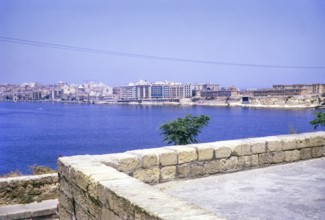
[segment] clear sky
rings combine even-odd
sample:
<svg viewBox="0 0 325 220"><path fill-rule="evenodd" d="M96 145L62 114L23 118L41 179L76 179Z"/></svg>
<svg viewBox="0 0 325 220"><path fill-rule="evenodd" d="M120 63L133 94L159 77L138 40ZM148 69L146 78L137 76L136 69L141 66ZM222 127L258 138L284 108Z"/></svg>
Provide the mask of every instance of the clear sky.
<svg viewBox="0 0 325 220"><path fill-rule="evenodd" d="M208 61L264 65L319 67L325 67L325 0L113 0L27 0L0 0L0 37L5 37L100 50L165 57ZM238 66L229 66L188 62L180 62L92 53L78 51L11 43L0 38L0 83L18 83L35 81L51 85L59 81L82 83L88 80L107 83L111 85L121 85L141 79L152 81L207 82L218 83L223 86L237 85L241 88L253 88L270 87L274 84L309 83L325 83L325 68L314 69L292 68L265 68Z"/></svg>

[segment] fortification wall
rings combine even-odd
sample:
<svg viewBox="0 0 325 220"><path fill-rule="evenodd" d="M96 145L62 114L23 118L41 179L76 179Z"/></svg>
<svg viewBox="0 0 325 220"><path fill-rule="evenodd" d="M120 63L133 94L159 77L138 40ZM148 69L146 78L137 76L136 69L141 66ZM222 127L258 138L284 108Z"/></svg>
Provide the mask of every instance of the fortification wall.
<svg viewBox="0 0 325 220"><path fill-rule="evenodd" d="M267 97L269 96L263 97L264 96L258 97L252 97L251 99L251 103L252 105L256 105L273 106L271 105L280 106L286 106L290 107L291 106L312 107L313 107L317 106L323 103L325 98L318 95L306 95L302 96L273 96Z"/></svg>
<svg viewBox="0 0 325 220"><path fill-rule="evenodd" d="M58 164L60 187L60 219L71 219L74 215L78 219L178 219L184 218L191 219L219 219L217 216L192 204L165 194L157 188L149 186L153 184L187 178L194 178L248 169L321 157L325 156L325 132L308 133L244 139L182 146L174 146L151 149L129 151L124 153L93 156L84 156L64 157L59 159Z"/></svg>
<svg viewBox="0 0 325 220"><path fill-rule="evenodd" d="M319 95L306 95L302 96L260 96L250 97L249 103L242 104L242 96L226 97L217 97L212 100L203 100L205 99L198 100L192 104L200 105L219 106L232 106L243 107L272 108L314 108L322 104L325 100L325 98Z"/></svg>
<svg viewBox="0 0 325 220"><path fill-rule="evenodd" d="M22 204L35 202L39 202L45 200L54 199L58 198L58 174L43 174L45 175L25 176L5 178L0 178L0 206L6 205L17 204Z"/></svg>

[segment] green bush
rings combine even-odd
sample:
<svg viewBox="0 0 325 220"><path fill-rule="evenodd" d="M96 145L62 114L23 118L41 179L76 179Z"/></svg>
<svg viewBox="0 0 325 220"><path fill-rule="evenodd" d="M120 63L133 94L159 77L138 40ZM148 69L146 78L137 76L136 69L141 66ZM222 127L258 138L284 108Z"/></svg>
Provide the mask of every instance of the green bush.
<svg viewBox="0 0 325 220"><path fill-rule="evenodd" d="M314 129L317 129L318 126L325 126L325 114L322 112L318 112L314 113L315 118L313 119L315 120L310 121L310 124L314 126Z"/></svg>
<svg viewBox="0 0 325 220"><path fill-rule="evenodd" d="M201 130L203 126L207 126L210 119L208 116L202 115L201 115L197 117L190 115L186 115L185 118L178 118L175 120L164 124L160 127L161 133L159 134L163 136L163 141L168 143L169 144L173 143L176 145L184 145L192 143L197 143L197 139L196 138L201 131L199 130Z"/></svg>

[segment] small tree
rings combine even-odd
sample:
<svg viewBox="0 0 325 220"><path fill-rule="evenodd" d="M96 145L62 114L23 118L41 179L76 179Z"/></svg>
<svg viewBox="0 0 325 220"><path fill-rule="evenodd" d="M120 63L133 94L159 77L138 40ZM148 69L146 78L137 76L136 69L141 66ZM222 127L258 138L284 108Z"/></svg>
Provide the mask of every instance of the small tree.
<svg viewBox="0 0 325 220"><path fill-rule="evenodd" d="M201 131L200 131L202 127L207 126L210 119L208 116L202 115L201 115L197 117L190 115L186 115L185 118L178 118L175 120L168 123L163 124L160 128L161 132L160 135L164 136L163 141L169 143L167 144L173 143L176 145L184 145L192 143L197 143L197 142L196 138Z"/></svg>
<svg viewBox="0 0 325 220"><path fill-rule="evenodd" d="M315 118L315 119L311 121L310 120L310 124L314 126L314 130L315 129L319 126L325 126L325 113L321 112L316 112L315 114L314 112Z"/></svg>

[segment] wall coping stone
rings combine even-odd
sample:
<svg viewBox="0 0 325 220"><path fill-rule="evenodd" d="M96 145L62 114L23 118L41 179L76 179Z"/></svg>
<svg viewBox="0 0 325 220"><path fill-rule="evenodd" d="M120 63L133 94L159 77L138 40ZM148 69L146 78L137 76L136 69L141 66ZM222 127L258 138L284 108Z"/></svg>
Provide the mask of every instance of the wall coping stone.
<svg viewBox="0 0 325 220"><path fill-rule="evenodd" d="M26 175L14 177L6 177L0 178L0 184L4 182L9 182L20 181L24 181L35 180L43 178L51 177L53 178L57 178L58 176L57 172L52 174L48 174L36 175Z"/></svg>
<svg viewBox="0 0 325 220"><path fill-rule="evenodd" d="M5 206L1 206L0 209L0 219L4 220L21 219L41 219L58 218L56 211L57 212L58 199L54 199L52 200L47 200L37 203L36 202L27 204L18 204Z"/></svg>

